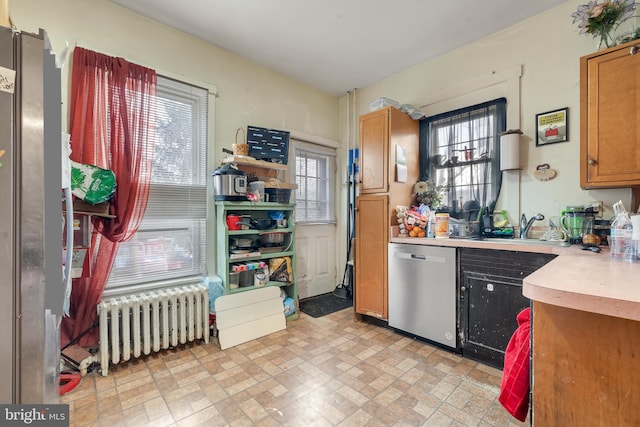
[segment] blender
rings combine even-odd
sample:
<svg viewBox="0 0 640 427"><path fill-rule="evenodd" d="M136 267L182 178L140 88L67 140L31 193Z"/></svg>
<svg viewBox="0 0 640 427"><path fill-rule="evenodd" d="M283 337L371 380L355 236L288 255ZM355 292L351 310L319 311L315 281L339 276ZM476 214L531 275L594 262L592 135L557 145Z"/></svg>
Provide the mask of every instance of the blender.
<svg viewBox="0 0 640 427"><path fill-rule="evenodd" d="M595 217L595 213L591 207L587 208L583 206L567 206L567 208L563 211L560 220L561 224L567 232L570 244L580 244L584 235L593 233L593 226Z"/></svg>

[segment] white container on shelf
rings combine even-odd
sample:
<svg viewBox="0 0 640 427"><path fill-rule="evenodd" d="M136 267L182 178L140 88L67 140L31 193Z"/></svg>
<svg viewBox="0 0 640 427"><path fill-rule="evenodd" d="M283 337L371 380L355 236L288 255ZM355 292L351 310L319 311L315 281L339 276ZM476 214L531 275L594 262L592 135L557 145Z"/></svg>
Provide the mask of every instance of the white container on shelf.
<svg viewBox="0 0 640 427"><path fill-rule="evenodd" d="M400 103L392 99L387 98L383 97L380 97L369 103L370 110L373 111L381 109L390 106L397 108L400 108Z"/></svg>
<svg viewBox="0 0 640 427"><path fill-rule="evenodd" d="M249 183L249 192L255 196L257 201L265 201L265 182L263 181L254 181Z"/></svg>
<svg viewBox="0 0 640 427"><path fill-rule="evenodd" d="M239 286L240 272L230 272L229 275L229 288L232 289L237 289Z"/></svg>
<svg viewBox="0 0 640 427"><path fill-rule="evenodd" d="M260 269L255 271L254 278L254 286L262 286L266 285L267 281L267 273L262 269Z"/></svg>

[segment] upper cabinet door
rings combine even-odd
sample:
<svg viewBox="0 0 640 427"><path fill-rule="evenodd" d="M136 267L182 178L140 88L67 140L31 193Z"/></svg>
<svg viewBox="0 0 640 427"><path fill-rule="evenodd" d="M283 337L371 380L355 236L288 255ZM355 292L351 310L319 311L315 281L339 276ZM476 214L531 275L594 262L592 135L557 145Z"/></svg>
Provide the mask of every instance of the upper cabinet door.
<svg viewBox="0 0 640 427"><path fill-rule="evenodd" d="M640 45L637 41L582 57L580 61L581 79L581 148L580 152L581 164L581 186L585 188L628 187L640 185L640 113Z"/></svg>
<svg viewBox="0 0 640 427"><path fill-rule="evenodd" d="M360 151L360 194L389 193L396 193L390 201L394 204L406 204L411 202L411 198L413 186L419 177L418 145L419 141L419 122L413 119L405 113L393 107L389 107L360 116L359 125ZM398 150L403 153L405 171L401 180L397 175L397 162Z"/></svg>
<svg viewBox="0 0 640 427"><path fill-rule="evenodd" d="M371 112L360 117L359 126L360 148L360 173L361 181L360 191L362 194L373 193L388 193L389 185L388 171L389 167L389 108Z"/></svg>

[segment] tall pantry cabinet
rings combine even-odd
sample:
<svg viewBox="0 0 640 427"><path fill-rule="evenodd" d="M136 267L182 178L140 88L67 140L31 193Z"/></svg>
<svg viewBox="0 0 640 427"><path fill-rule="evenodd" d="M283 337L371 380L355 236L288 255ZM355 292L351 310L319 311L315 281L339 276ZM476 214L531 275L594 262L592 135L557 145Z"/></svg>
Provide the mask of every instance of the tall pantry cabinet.
<svg viewBox="0 0 640 427"><path fill-rule="evenodd" d="M418 157L419 123L406 114L392 107L388 107L361 116L359 120L360 181L359 186L360 191L356 203L355 273L354 285L355 313L388 320L387 275L387 250L390 234L390 226L397 224L395 208L399 205L407 206L411 205L413 188L419 177L419 161ZM399 169L398 164L404 162L406 167L406 177Z"/></svg>

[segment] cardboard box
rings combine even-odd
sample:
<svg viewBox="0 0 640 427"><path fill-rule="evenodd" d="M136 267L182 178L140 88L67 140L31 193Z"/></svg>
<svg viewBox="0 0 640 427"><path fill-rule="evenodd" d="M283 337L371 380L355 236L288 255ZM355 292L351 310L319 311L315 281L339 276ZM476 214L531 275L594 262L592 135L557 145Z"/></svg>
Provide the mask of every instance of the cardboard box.
<svg viewBox="0 0 640 427"><path fill-rule="evenodd" d="M101 216L114 217L109 213L110 203L106 202L94 205L88 203L80 199L76 198L73 203L74 212L79 213L84 213L94 215Z"/></svg>

